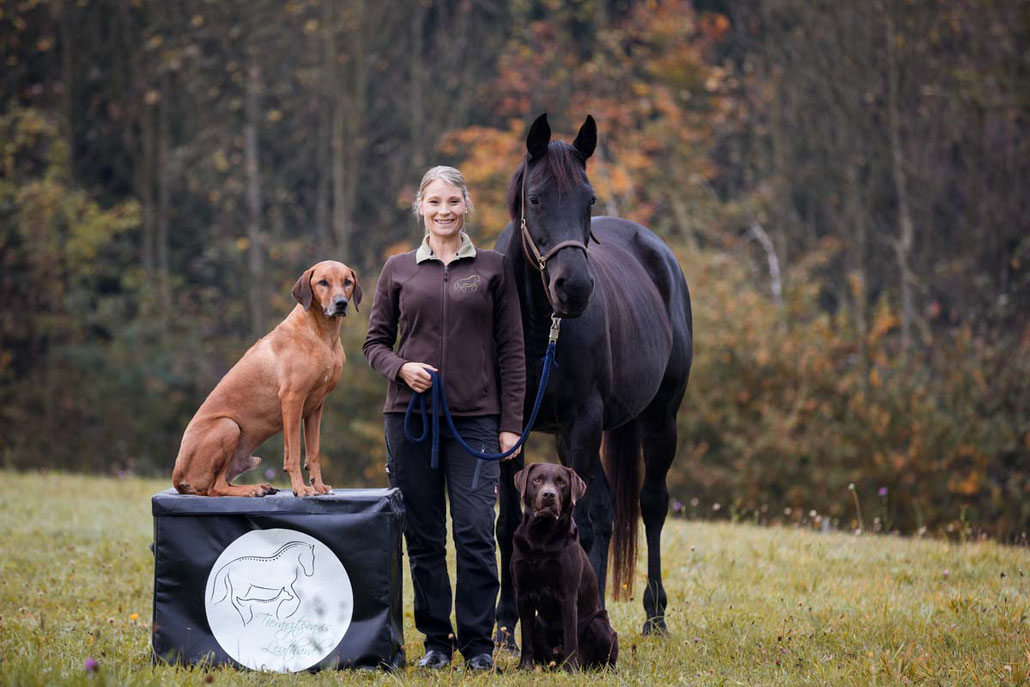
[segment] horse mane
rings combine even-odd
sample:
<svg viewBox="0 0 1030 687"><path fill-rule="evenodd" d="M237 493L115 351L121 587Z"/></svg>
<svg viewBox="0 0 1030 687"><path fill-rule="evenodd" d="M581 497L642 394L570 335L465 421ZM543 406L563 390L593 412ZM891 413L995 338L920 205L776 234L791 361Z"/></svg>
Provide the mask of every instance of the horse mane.
<svg viewBox="0 0 1030 687"><path fill-rule="evenodd" d="M561 141L549 141L544 164L537 165L531 172L533 182L540 181L557 185L560 193L581 183L585 168L585 162L579 152L573 146ZM527 158L523 157L511 178L506 193L506 201L511 219L515 220L520 216L522 203L521 192L522 182L526 169Z"/></svg>
<svg viewBox="0 0 1030 687"><path fill-rule="evenodd" d="M292 541L283 545L276 551L267 558L274 558L278 556L288 549L300 545L304 545L304 542L298 541Z"/></svg>

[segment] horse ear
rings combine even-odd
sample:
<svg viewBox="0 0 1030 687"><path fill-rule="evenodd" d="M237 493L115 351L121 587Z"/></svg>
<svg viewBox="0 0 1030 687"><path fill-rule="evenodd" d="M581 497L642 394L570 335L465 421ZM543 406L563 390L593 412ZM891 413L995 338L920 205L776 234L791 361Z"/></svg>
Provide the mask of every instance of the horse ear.
<svg viewBox="0 0 1030 687"><path fill-rule="evenodd" d="M296 301L304 307L305 311L309 310L312 302L313 296L310 283L311 276L314 268L310 268L304 272L295 284L292 290L292 294Z"/></svg>
<svg viewBox="0 0 1030 687"><path fill-rule="evenodd" d="M536 118L531 126L526 141L527 150L531 160L536 160L546 155L547 147L551 137L551 131L547 119L547 114L543 113Z"/></svg>
<svg viewBox="0 0 1030 687"><path fill-rule="evenodd" d="M573 468L566 467L566 469L569 473L569 477L571 484L571 501L573 505L586 493L587 486L583 480L578 475Z"/></svg>
<svg viewBox="0 0 1030 687"><path fill-rule="evenodd" d="M573 144L574 148L579 152L585 162L591 156L596 148L597 138L597 130L595 121L591 115L587 115L585 122L581 127Z"/></svg>

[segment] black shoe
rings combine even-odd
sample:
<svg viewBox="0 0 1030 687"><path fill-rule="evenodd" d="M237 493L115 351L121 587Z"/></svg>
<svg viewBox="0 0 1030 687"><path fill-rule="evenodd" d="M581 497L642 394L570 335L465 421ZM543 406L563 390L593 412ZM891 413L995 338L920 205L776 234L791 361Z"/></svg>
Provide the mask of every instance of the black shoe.
<svg viewBox="0 0 1030 687"><path fill-rule="evenodd" d="M487 653L483 653L473 657L467 661L466 665L468 670L475 671L488 671L492 670L494 666L491 654Z"/></svg>
<svg viewBox="0 0 1030 687"><path fill-rule="evenodd" d="M418 661L417 665L419 668L434 669L441 669L447 667L451 661L451 657L439 650L429 649L423 658Z"/></svg>

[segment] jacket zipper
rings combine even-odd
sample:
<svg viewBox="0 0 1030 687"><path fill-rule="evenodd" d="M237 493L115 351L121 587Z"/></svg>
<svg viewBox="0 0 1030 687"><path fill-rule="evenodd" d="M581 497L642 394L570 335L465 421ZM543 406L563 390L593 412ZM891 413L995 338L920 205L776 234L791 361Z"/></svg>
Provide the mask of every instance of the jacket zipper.
<svg viewBox="0 0 1030 687"><path fill-rule="evenodd" d="M449 277L449 265L444 265L442 292L443 304L443 312L441 336L442 347L440 365L440 373L442 374L446 366L446 345L449 331L448 326L448 306L447 289Z"/></svg>

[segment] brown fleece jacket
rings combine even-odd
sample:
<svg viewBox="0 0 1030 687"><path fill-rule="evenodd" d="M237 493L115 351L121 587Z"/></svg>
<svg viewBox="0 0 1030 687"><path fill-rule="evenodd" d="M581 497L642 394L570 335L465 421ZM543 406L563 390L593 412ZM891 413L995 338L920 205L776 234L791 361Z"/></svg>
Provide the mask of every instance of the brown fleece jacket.
<svg viewBox="0 0 1030 687"><path fill-rule="evenodd" d="M492 250L476 250L467 245L448 266L426 252L425 248L390 257L384 266L378 282L363 351L371 367L389 380L384 412L404 412L413 392L399 377L400 369L405 362L424 362L436 367L441 375L449 409L454 416L500 415L499 430L522 433L525 386L525 366L522 323L518 296L511 267L504 262L503 255Z"/></svg>

